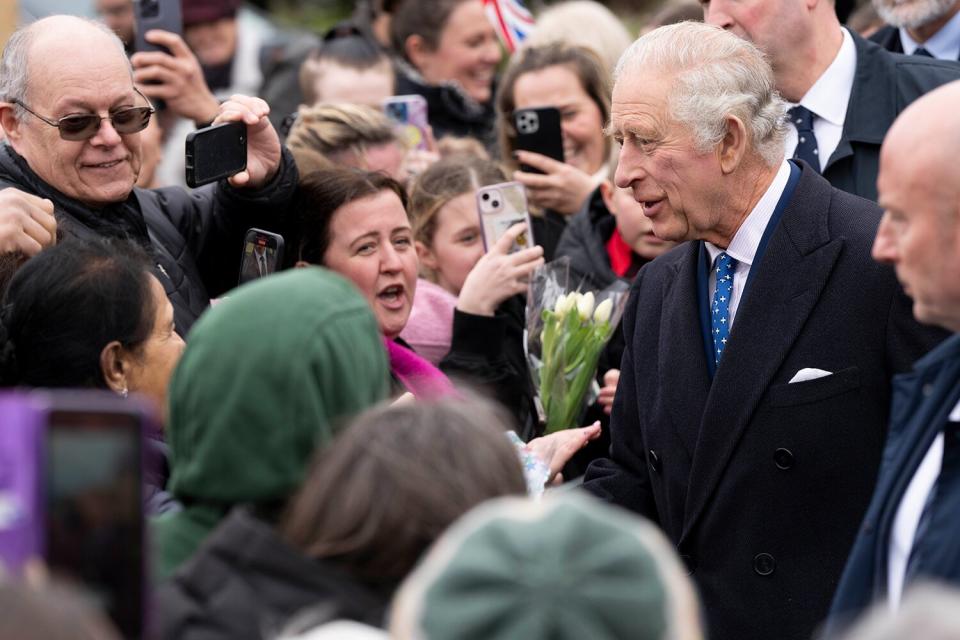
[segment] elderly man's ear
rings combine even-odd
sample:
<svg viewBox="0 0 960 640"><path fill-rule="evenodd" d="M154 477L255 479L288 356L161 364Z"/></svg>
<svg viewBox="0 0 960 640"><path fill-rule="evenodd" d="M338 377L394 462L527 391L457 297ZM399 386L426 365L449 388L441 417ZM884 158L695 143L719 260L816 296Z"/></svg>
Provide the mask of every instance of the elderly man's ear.
<svg viewBox="0 0 960 640"><path fill-rule="evenodd" d="M749 140L744 123L738 118L729 114L726 118L726 133L717 148L722 173L726 175L732 173L740 166L747 151Z"/></svg>
<svg viewBox="0 0 960 640"><path fill-rule="evenodd" d="M15 104L8 102L0 101L0 123L8 139L12 142L19 139L19 123L15 116Z"/></svg>

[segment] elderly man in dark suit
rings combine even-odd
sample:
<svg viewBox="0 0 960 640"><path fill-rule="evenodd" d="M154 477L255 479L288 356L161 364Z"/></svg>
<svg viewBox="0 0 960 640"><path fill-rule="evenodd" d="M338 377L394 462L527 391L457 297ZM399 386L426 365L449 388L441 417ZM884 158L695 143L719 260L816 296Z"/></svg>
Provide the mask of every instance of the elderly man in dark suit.
<svg viewBox="0 0 960 640"><path fill-rule="evenodd" d="M774 90L772 72L757 47L713 26L685 23L655 30L634 43L618 64L610 130L623 143L615 183L631 188L660 238L689 241L647 265L635 279L624 320L626 347L612 416L610 457L590 466L584 484L591 493L656 520L678 549L700 588L711 640L805 640L826 616L830 599L871 494L884 441L892 375L906 369L942 337L917 325L891 268L870 260L869 251L881 212L873 203L835 189L809 166L782 159L784 104Z"/></svg>
<svg viewBox="0 0 960 640"><path fill-rule="evenodd" d="M791 105L785 149L787 156L805 160L838 188L873 200L877 198L876 183L880 145L885 134L900 111L913 100L939 85L960 78L960 65L924 57L895 55L841 27L831 1L824 0L703 0L705 21L724 28L754 43L766 54L775 74L777 90Z"/></svg>
<svg viewBox="0 0 960 640"><path fill-rule="evenodd" d="M953 83L935 91L911 106L895 123L883 145L879 183L880 201L886 209L872 251L877 260L895 265L898 277L913 300L913 313L919 321L948 328L954 335L916 364L912 373L897 378L889 437L874 495L836 594L831 613L831 626L834 630L875 601L885 601L896 610L906 588L917 581L934 580L960 584L960 384L960 244L960 171L955 161L960 150L960 118L956 106L960 101L960 83Z"/></svg>

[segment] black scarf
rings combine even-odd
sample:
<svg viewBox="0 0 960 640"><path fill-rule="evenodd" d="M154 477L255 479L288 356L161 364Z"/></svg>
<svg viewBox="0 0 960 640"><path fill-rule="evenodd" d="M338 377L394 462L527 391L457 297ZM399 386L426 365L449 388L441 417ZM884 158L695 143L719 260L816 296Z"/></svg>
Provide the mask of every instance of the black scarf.
<svg viewBox="0 0 960 640"><path fill-rule="evenodd" d="M101 208L93 208L63 194L42 180L28 165L26 161L8 144L0 146L0 180L8 180L13 186L53 202L58 225L58 236L65 232L81 237L97 236L128 239L148 250L152 249L147 227L136 196L132 191L124 201L109 204Z"/></svg>

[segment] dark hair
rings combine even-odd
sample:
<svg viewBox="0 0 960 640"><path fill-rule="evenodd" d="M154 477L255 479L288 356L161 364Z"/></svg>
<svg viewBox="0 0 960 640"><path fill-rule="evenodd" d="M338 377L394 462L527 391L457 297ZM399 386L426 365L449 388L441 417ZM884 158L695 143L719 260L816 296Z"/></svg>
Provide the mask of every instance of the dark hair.
<svg viewBox="0 0 960 640"><path fill-rule="evenodd" d="M112 341L119 341L126 349L135 350L151 335L156 310L150 290L151 265L144 252L130 241L101 239L86 241L70 238L41 252L26 262L11 280L0 308L0 385L21 385L51 387L89 387L106 388L100 361L102 349Z"/></svg>
<svg viewBox="0 0 960 640"><path fill-rule="evenodd" d="M397 181L383 173L367 171L349 167L334 167L316 171L303 177L298 186L296 202L296 251L292 260L302 260L312 264L322 265L324 257L330 243L330 226L335 213L339 208L356 200L377 194L382 191L391 191L397 195L406 210L407 199L403 188Z"/></svg>
<svg viewBox="0 0 960 640"><path fill-rule="evenodd" d="M498 138L502 156L512 169L518 168L512 159L517 133L512 119L516 106L514 95L516 83L521 75L555 66L562 66L571 70L579 80L582 88L599 109L602 123L606 124L610 117L612 91L609 76L597 54L588 48L556 42L541 46L526 48L512 58L503 76L496 100Z"/></svg>
<svg viewBox="0 0 960 640"><path fill-rule="evenodd" d="M299 83L304 96L304 103L311 105L324 96L317 96L314 90L323 63L329 63L363 72L377 66L383 66L392 73L390 58L371 37L366 34L356 25L348 21L339 23L327 31L318 47L312 50L302 64L299 71Z"/></svg>
<svg viewBox="0 0 960 640"><path fill-rule="evenodd" d="M453 10L468 0L404 0L394 7L391 14L390 29L391 45L397 54L409 62L406 52L406 42L411 35L418 35L422 38L427 49L432 51L438 48L442 33Z"/></svg>
<svg viewBox="0 0 960 640"><path fill-rule="evenodd" d="M293 501L281 527L284 538L313 558L332 561L369 583L394 586L406 576L430 544L454 521L478 504L494 497L525 494L525 480L517 452L506 436L507 424L499 408L485 400L449 401L383 407L363 413L332 445L318 455L302 488Z"/></svg>

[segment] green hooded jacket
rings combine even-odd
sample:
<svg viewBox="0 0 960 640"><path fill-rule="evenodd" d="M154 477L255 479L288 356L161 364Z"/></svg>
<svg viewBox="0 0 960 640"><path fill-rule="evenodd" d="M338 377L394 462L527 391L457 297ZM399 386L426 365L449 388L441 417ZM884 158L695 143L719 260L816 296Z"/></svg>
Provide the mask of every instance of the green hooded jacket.
<svg viewBox="0 0 960 640"><path fill-rule="evenodd" d="M154 580L162 580L188 559L233 506L241 503L268 505L284 502L301 484L315 449L328 445L349 417L388 397L388 363L377 324L369 306L351 284L329 270L313 267L281 273L239 288L205 314L194 326L170 385L167 438L171 451L170 491L184 506L183 510L158 516L151 524Z"/></svg>

